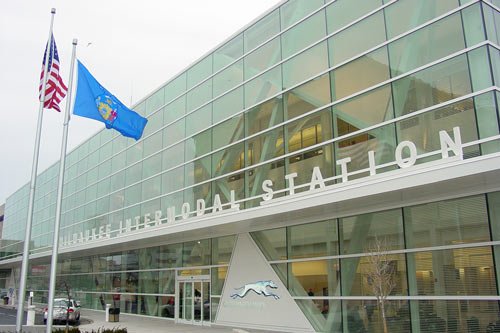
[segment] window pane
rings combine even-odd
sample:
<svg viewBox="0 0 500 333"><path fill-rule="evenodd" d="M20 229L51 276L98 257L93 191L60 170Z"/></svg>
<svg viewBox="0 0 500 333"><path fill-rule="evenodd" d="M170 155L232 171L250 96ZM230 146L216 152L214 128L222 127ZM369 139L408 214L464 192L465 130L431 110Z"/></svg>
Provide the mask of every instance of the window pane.
<svg viewBox="0 0 500 333"><path fill-rule="evenodd" d="M184 142L182 142L164 151L162 157L163 161L162 162L163 170L167 170L178 165L179 165L184 162Z"/></svg>
<svg viewBox="0 0 500 333"><path fill-rule="evenodd" d="M161 106L165 104L165 102L164 93L165 93L163 88L161 88L152 95L146 99L146 110L145 115L149 115L158 110Z"/></svg>
<svg viewBox="0 0 500 333"><path fill-rule="evenodd" d="M383 4L381 0L336 0L326 8L327 22L328 32L329 34L341 28L364 15Z"/></svg>
<svg viewBox="0 0 500 333"><path fill-rule="evenodd" d="M159 292L163 294L174 294L175 292L175 271L173 270L168 270L166 271L160 271L159 274ZM172 312L168 311L171 316L166 316L174 318L174 314L173 310L175 309L168 309L173 311ZM162 257L162 261L163 263L163 259Z"/></svg>
<svg viewBox="0 0 500 333"><path fill-rule="evenodd" d="M239 84L243 81L243 59L234 64L217 74L213 78L213 96L216 97Z"/></svg>
<svg viewBox="0 0 500 333"><path fill-rule="evenodd" d="M358 96L333 106L334 122L336 129L336 136L340 136L392 119L393 115L391 88L389 84L385 86Z"/></svg>
<svg viewBox="0 0 500 333"><path fill-rule="evenodd" d="M292 119L305 113L318 108L326 104L330 103L330 88L329 75L325 73L325 75L310 81L290 91L285 94L285 119Z"/></svg>
<svg viewBox="0 0 500 333"><path fill-rule="evenodd" d="M244 87L240 87L219 98L213 102L213 123L216 123L244 109L243 88Z"/></svg>
<svg viewBox="0 0 500 333"><path fill-rule="evenodd" d="M161 193L161 176L157 176L143 182L142 185L142 201L150 199L159 196Z"/></svg>
<svg viewBox="0 0 500 333"><path fill-rule="evenodd" d="M226 236L224 237L212 238L211 243L212 241L212 264L214 265L229 264L232 252L234 247L235 241L236 236Z"/></svg>
<svg viewBox="0 0 500 333"><path fill-rule="evenodd" d="M166 147L171 145L183 139L184 139L185 133L185 118L183 118L178 121L170 125L166 128L163 131L163 146Z"/></svg>
<svg viewBox="0 0 500 333"><path fill-rule="evenodd" d="M408 274L411 276L410 285L410 295L428 295L432 296L461 295L497 295L494 266L491 247L480 247L476 248L471 248L426 252L408 253L408 266L409 270L415 269L415 274Z"/></svg>
<svg viewBox="0 0 500 333"><path fill-rule="evenodd" d="M299 83L327 69L328 69L328 57L327 42L322 42L322 43L306 51L287 61L283 65L283 88L287 88Z"/></svg>
<svg viewBox="0 0 500 333"><path fill-rule="evenodd" d="M253 232L250 234L259 247L260 249L269 261L276 260L282 260L287 259L286 236L286 228L279 228L275 229Z"/></svg>
<svg viewBox="0 0 500 333"><path fill-rule="evenodd" d="M388 295L408 295L407 283L406 262L404 254L391 254L389 255L380 255L377 259L376 255L371 258L368 257L341 259L342 291L342 296L375 296L372 284L377 283L373 276L376 275L377 270L380 265L388 264L388 273L384 275L380 275L379 279L387 279L391 281L394 286Z"/></svg>
<svg viewBox="0 0 500 333"><path fill-rule="evenodd" d="M143 137L145 137L156 131L161 127L163 126L163 110L159 110L149 117L148 118L148 122L146 127L144 128ZM117 138L113 139L114 144L116 140L117 142Z"/></svg>
<svg viewBox="0 0 500 333"><path fill-rule="evenodd" d="M483 196L477 196L465 198L431 203L423 205L404 208L405 228L407 248L452 245L458 243L474 243L490 240L486 203Z"/></svg>
<svg viewBox="0 0 500 333"><path fill-rule="evenodd" d="M212 103L205 106L190 114L186 118L186 136L189 136L200 131L205 128L212 123Z"/></svg>
<svg viewBox="0 0 500 333"><path fill-rule="evenodd" d="M170 124L172 122L176 120L186 113L186 95L183 96L177 99L165 107L163 112L164 114L164 125Z"/></svg>
<svg viewBox="0 0 500 333"><path fill-rule="evenodd" d="M473 300L420 300L418 301L410 301L412 329L413 332L428 332L432 329L438 332L480 332L484 328L489 329L493 332L498 329L497 322L500 314L497 301L489 301L483 300L479 301Z"/></svg>
<svg viewBox="0 0 500 333"><path fill-rule="evenodd" d="M208 156L203 158L187 164L185 166L185 185L187 186L195 184L202 181L210 179L211 173L211 158L212 157Z"/></svg>
<svg viewBox="0 0 500 333"><path fill-rule="evenodd" d="M143 173L142 177L143 179L151 176L158 173L162 170L161 160L162 156L161 154L157 154L143 161L143 168L142 173Z"/></svg>
<svg viewBox="0 0 500 333"><path fill-rule="evenodd" d="M391 5L385 9L388 38L390 39L419 25L455 8L458 4L456 0L444 0L440 1L430 0L407 0L405 1L399 1Z"/></svg>
<svg viewBox="0 0 500 333"><path fill-rule="evenodd" d="M144 156L146 157L151 155L152 154L157 152L162 149L162 138L163 134L161 130L153 135L144 140Z"/></svg>
<svg viewBox="0 0 500 333"><path fill-rule="evenodd" d="M214 72L215 72L242 56L243 52L243 34L239 34L239 35L235 37L231 40L226 43L214 52L213 56L214 60Z"/></svg>
<svg viewBox="0 0 500 333"><path fill-rule="evenodd" d="M183 243L183 266L201 266L210 264L210 240L200 240L202 241L187 242Z"/></svg>
<svg viewBox="0 0 500 333"><path fill-rule="evenodd" d="M376 238L385 244L389 250L404 249L403 229L401 211L396 209L382 212L365 214L341 219L339 220L340 232L340 245L342 254L350 254L366 252L375 244Z"/></svg>
<svg viewBox="0 0 500 333"><path fill-rule="evenodd" d="M288 124L286 127L288 146L287 152L291 152L305 148L330 139L332 138L332 128L331 126L332 122L330 109L326 109Z"/></svg>
<svg viewBox="0 0 500 333"><path fill-rule="evenodd" d="M331 260L326 260L304 261L289 263L288 268L289 284L288 288L292 296L340 296L340 281L337 280L339 275L339 259L333 259Z"/></svg>
<svg viewBox="0 0 500 333"><path fill-rule="evenodd" d="M165 173L162 176L162 192L165 193L169 193L184 187L184 167L182 166L180 167Z"/></svg>
<svg viewBox="0 0 500 333"><path fill-rule="evenodd" d="M459 13L457 13L409 35L390 44L389 45L389 50L392 76L396 76L460 50L464 48L464 39L461 27L462 21Z"/></svg>
<svg viewBox="0 0 500 333"><path fill-rule="evenodd" d="M165 97L165 101L168 102L178 96L186 90L186 74L185 72L181 74L176 78L166 85Z"/></svg>
<svg viewBox="0 0 500 333"><path fill-rule="evenodd" d="M394 104L396 116L404 115L436 104L442 103L448 100L462 96L471 92L469 76L466 56L462 55L419 72L399 80L393 83Z"/></svg>
<svg viewBox="0 0 500 333"><path fill-rule="evenodd" d="M278 93L282 89L282 85L281 66L279 66L265 73L245 84L245 107L252 106Z"/></svg>
<svg viewBox="0 0 500 333"><path fill-rule="evenodd" d="M328 42L330 61L330 66L336 65L371 48L384 42L386 38L383 13L379 12L337 34L331 37Z"/></svg>
<svg viewBox="0 0 500 333"><path fill-rule="evenodd" d="M212 53L210 55L201 60L196 64L189 68L187 72L187 88L189 89L208 77L212 74Z"/></svg>
<svg viewBox="0 0 500 333"><path fill-rule="evenodd" d="M389 73L387 51L385 47L383 47L336 69L330 73L331 77L332 97L333 101L337 100L389 79Z"/></svg>
<svg viewBox="0 0 500 333"><path fill-rule="evenodd" d="M344 328L343 332L347 333L352 332L378 332L375 328L379 327L383 332L383 321L381 309L376 300L346 300L342 302L343 308L343 320ZM387 332L398 333L412 332L410 326L410 317L408 301L393 300L391 301L387 300L385 304L385 311L387 327ZM414 330L413 332L445 332L446 330L437 329L436 331L430 330ZM413 311L412 316L413 319Z"/></svg>
<svg viewBox="0 0 500 333"><path fill-rule="evenodd" d="M248 55L244 59L244 70L245 74L244 76L245 80L246 80L259 74L259 73L275 64L281 60L281 48L280 39L281 38L277 37L262 46Z"/></svg>
<svg viewBox="0 0 500 333"><path fill-rule="evenodd" d="M262 19L257 22L247 29L244 33L244 51L245 53L253 49L273 36L280 32L280 24L279 9L276 9Z"/></svg>
<svg viewBox="0 0 500 333"><path fill-rule="evenodd" d="M141 201L141 196L142 188L141 190L142 183L140 183L129 187L125 189L125 200L124 204L125 206L129 206L137 203Z"/></svg>
<svg viewBox="0 0 500 333"><path fill-rule="evenodd" d="M307 1L297 0L292 0L285 3L280 7L281 17L281 31L287 28L291 25L298 21L309 14L316 9L320 7L324 4L324 0L311 0Z"/></svg>
<svg viewBox="0 0 500 333"><path fill-rule="evenodd" d="M284 151L283 140L283 129L280 127L271 131L255 137L246 141L246 151L247 155L246 159L247 165L251 165L262 162L269 159L282 155Z"/></svg>
<svg viewBox="0 0 500 333"><path fill-rule="evenodd" d="M245 113L245 135L248 136L259 132L275 125L283 121L283 107L282 98L275 98L273 99L253 108Z"/></svg>
<svg viewBox="0 0 500 333"><path fill-rule="evenodd" d="M212 159L212 169L213 177L215 177L231 172L235 171L244 167L244 159L243 161L244 153L244 147L243 143L235 145L220 151L213 154Z"/></svg>
<svg viewBox="0 0 500 333"><path fill-rule="evenodd" d="M329 220L320 222L288 227L289 238L288 247L289 259L295 259L311 257L326 256L338 255L338 243L337 220Z"/></svg>
<svg viewBox="0 0 500 333"><path fill-rule="evenodd" d="M177 244L172 244L160 246L159 252L159 256L160 268L182 267L181 261L182 255L182 243ZM169 274L165 274L166 276L171 275Z"/></svg>
<svg viewBox="0 0 500 333"><path fill-rule="evenodd" d="M185 141L185 160L188 161L205 154L211 151L211 142L212 130L207 130L190 138Z"/></svg>
<svg viewBox="0 0 500 333"><path fill-rule="evenodd" d="M186 111L188 112L193 110L197 108L211 99L212 99L212 78L211 78L187 93L187 107Z"/></svg>
<svg viewBox="0 0 500 333"><path fill-rule="evenodd" d="M213 148L214 150L227 145L231 143L235 142L243 138L244 130L243 115L239 115L228 120L220 124L213 127ZM210 141L209 137L206 141Z"/></svg>
<svg viewBox="0 0 500 333"><path fill-rule="evenodd" d="M212 295L221 295L222 293L223 287L227 273L228 267L215 267L211 269L211 291Z"/></svg>
<svg viewBox="0 0 500 333"><path fill-rule="evenodd" d="M125 170L126 174L125 178L126 182L126 185L130 185L137 182L141 180L142 172L142 162L140 162L130 167Z"/></svg>
<svg viewBox="0 0 500 333"><path fill-rule="evenodd" d="M281 35L282 41L282 50L283 58L286 58L312 44L326 35L326 26L324 9L285 32Z"/></svg>

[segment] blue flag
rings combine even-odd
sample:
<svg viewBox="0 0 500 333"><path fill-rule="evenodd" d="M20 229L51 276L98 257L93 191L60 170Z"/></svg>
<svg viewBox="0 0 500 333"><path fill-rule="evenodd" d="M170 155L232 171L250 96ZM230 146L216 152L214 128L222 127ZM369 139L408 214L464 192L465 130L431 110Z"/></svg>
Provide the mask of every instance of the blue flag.
<svg viewBox="0 0 500 333"><path fill-rule="evenodd" d="M107 129L113 128L125 136L133 138L137 140L141 138L147 120L121 103L117 98L106 89L92 76L84 65L78 59L78 77L77 90L73 114L97 120L105 123Z"/></svg>

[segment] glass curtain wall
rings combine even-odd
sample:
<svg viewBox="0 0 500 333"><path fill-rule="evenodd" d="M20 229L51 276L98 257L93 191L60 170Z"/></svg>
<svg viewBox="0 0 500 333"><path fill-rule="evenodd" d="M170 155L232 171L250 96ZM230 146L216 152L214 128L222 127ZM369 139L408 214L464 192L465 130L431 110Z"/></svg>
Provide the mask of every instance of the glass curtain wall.
<svg viewBox="0 0 500 333"><path fill-rule="evenodd" d="M497 246L491 246L486 243L497 239L499 219L498 205L500 192L436 202L276 229L253 232L251 235L289 291L318 332L383 332L381 304L374 297L383 295L389 297L384 306L389 332L489 332L499 328L497 322L499 313L498 299L497 269L498 265ZM386 265L385 280L390 287L385 293L377 293L373 287L378 281L376 272L381 265Z"/></svg>
<svg viewBox="0 0 500 333"><path fill-rule="evenodd" d="M120 308L122 313L137 314L170 318L175 318L175 287L176 275L211 275L210 297L214 319L224 283L236 236L222 237L160 246L78 258L61 260L58 264L56 294L63 296L65 292L64 285L68 286L75 298L79 300L82 307L91 309L104 310L107 303ZM31 265L28 280L27 288L35 293L35 302L47 303L50 269L50 265Z"/></svg>

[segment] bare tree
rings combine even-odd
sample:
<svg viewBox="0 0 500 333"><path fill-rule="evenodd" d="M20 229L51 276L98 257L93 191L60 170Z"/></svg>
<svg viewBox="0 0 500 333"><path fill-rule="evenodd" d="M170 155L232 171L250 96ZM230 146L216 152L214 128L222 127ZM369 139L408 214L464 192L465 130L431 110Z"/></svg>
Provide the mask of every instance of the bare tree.
<svg viewBox="0 0 500 333"><path fill-rule="evenodd" d="M376 236L372 247L366 251L370 254L367 258L368 265L367 270L368 280L374 294L377 299L377 302L381 311L383 324L384 333L388 333L387 323L386 319L385 306L387 302L387 298L396 286L397 283L395 273L396 267L391 260L389 256L389 247L386 240L381 241Z"/></svg>

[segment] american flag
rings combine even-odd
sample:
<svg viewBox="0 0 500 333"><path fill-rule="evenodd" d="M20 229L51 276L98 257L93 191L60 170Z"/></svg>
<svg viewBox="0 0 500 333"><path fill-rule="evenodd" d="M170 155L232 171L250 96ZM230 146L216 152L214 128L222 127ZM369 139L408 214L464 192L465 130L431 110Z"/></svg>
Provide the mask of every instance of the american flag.
<svg viewBox="0 0 500 333"><path fill-rule="evenodd" d="M58 104L66 96L67 88L63 82L59 72L59 58L54 38L52 35L49 53L48 67L47 72L48 78L46 83L44 104L44 108L50 109L51 108L59 112L61 111ZM39 98L42 102L42 92L44 77L44 69L46 61L47 51L47 44L44 54L40 78L39 93Z"/></svg>

